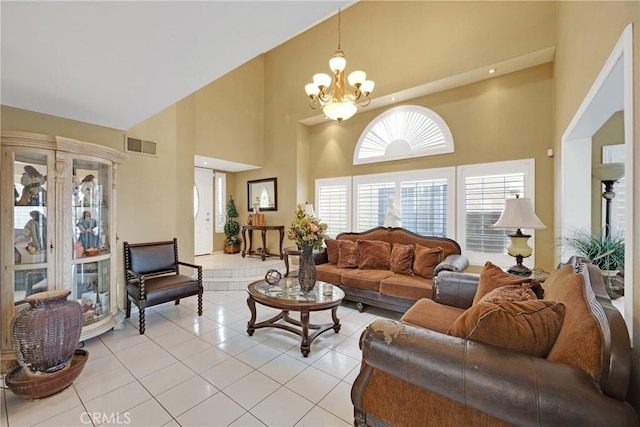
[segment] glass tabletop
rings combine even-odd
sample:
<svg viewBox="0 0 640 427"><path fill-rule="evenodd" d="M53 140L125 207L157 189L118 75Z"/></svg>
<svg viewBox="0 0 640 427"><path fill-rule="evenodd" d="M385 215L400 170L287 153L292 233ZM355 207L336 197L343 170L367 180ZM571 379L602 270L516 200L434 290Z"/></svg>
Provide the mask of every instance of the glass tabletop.
<svg viewBox="0 0 640 427"><path fill-rule="evenodd" d="M295 302L311 302L324 303L338 301L344 299L344 292L337 286L320 281L317 281L314 289L308 292L302 292L296 279L290 280L282 279L277 285L270 285L264 281L262 282L253 284L255 291L267 297L274 298L279 300Z"/></svg>

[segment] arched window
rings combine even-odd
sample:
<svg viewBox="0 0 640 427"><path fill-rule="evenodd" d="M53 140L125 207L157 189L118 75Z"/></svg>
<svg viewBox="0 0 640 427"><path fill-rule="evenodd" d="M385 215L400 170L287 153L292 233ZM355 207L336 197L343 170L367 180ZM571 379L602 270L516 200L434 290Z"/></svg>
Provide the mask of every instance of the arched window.
<svg viewBox="0 0 640 427"><path fill-rule="evenodd" d="M355 149L353 161L354 165L449 153L454 151L453 137L448 127L442 118L435 112L427 108L414 105L403 105L388 110L377 117L367 126L361 135Z"/></svg>

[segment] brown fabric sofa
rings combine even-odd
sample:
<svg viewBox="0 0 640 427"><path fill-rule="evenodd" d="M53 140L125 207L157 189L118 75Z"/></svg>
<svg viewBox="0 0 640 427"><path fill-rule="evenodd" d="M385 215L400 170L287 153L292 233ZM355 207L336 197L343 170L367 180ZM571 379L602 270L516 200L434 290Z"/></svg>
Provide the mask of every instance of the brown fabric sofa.
<svg viewBox="0 0 640 427"><path fill-rule="evenodd" d="M554 307L556 320L561 318L560 328L545 357L527 354L526 346L519 351L503 348L514 344L514 339L509 340L506 326L492 324L493 333L479 340L450 335L463 318L487 303L478 298L488 282L484 276L443 272L435 284L434 299L421 299L399 321L375 320L361 336L362 361L361 370L352 387L352 397L356 426L500 426L507 425L542 426L638 426L638 416L626 401L631 371L631 351L628 331L622 317L607 295L601 272L597 267L575 260L553 271L542 285L544 297L523 302L496 302L503 308L515 304ZM547 332L537 326L536 345ZM484 326L479 319L470 334L474 334ZM517 337L527 334L519 328Z"/></svg>
<svg viewBox="0 0 640 427"><path fill-rule="evenodd" d="M354 232L339 234L335 240L326 240L326 250L314 256L317 267L317 280L340 286L345 293L346 299L357 302L359 311L363 311L365 304L382 307L403 313L421 298L431 298L433 277L445 270L461 272L468 268L468 259L461 254L460 246L453 240L445 238L422 236L402 228L379 227L359 233ZM355 242L357 247L354 262L347 268L340 262L344 253L341 241ZM396 252L401 249L403 244L413 254L413 258L406 252L396 256Z"/></svg>

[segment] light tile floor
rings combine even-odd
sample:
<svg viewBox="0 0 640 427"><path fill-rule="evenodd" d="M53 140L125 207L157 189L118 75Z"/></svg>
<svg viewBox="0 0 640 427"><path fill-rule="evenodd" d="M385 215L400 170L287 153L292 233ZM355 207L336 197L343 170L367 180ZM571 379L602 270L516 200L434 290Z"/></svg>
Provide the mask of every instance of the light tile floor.
<svg viewBox="0 0 640 427"><path fill-rule="evenodd" d="M203 316L198 317L196 297L183 300L179 306L169 303L146 310L146 335L139 335L137 327L137 312L133 312L123 328L83 342L90 355L86 367L74 384L63 392L44 400L27 402L3 387L0 426L107 426L111 425L152 426L348 426L353 424L353 409L349 393L360 366L359 335L375 317L399 318L399 314L374 308L360 314L352 303L345 302L337 311L342 326L340 332L327 331L316 339L307 358L300 353L299 336L276 328L257 329L251 338L245 333L250 311L246 304L246 291L205 291ZM330 322L330 311L311 313L312 323ZM277 311L258 304L258 321L271 317Z"/></svg>

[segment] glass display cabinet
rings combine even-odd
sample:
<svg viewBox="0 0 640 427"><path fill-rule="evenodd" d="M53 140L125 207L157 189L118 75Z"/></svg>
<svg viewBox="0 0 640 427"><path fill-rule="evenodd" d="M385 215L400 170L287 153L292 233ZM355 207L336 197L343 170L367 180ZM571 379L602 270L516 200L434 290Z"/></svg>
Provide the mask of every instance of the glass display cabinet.
<svg viewBox="0 0 640 427"><path fill-rule="evenodd" d="M10 324L15 312L15 306L34 293L57 289L71 290L70 298L76 299L83 307L84 323L81 340L87 339L113 328L118 310L116 298L116 257L111 250L115 248L115 200L117 167L125 158L123 153L108 147L56 136L2 131L0 147L2 155L0 173L1 177L0 198L1 203L0 242L1 283L0 288L2 315L1 339L2 371L6 371L8 364L15 360L10 337Z"/></svg>

